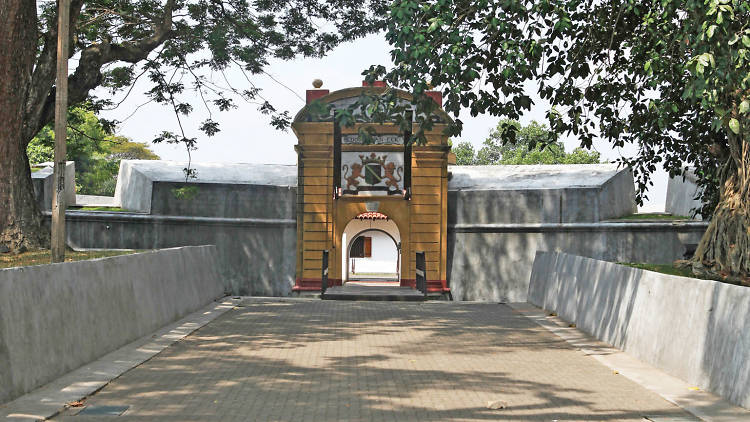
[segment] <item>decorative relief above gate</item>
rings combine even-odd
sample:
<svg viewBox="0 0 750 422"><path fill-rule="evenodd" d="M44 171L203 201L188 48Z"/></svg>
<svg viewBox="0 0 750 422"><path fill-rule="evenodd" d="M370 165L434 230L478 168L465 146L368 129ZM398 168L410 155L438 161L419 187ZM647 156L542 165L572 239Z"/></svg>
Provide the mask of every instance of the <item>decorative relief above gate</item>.
<svg viewBox="0 0 750 422"><path fill-rule="evenodd" d="M386 152L341 152L341 184L344 195L363 195L367 196L402 195L404 191L404 153L392 151Z"/></svg>

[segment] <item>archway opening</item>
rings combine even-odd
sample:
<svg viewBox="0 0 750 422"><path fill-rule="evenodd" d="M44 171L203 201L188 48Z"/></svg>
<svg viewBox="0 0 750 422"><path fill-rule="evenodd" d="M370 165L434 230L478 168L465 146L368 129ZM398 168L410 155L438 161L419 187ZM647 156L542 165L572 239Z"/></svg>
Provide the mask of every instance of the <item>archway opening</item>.
<svg viewBox="0 0 750 422"><path fill-rule="evenodd" d="M343 282L375 282L396 283L400 282L401 264L400 235L396 223L381 214L382 218L356 218L348 223L342 236L342 244L345 252L342 257L342 274Z"/></svg>

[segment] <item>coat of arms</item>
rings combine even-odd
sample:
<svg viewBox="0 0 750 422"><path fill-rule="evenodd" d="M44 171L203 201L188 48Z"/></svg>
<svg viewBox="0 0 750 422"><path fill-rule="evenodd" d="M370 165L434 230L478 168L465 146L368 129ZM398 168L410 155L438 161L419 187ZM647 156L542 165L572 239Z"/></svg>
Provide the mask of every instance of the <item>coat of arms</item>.
<svg viewBox="0 0 750 422"><path fill-rule="evenodd" d="M342 165L342 181L346 186L344 193L357 195L360 192L368 191L374 193L379 191L389 195L402 193L400 183L402 180L403 166L400 161L404 158L399 156L398 165L396 160L388 160L388 154L378 156L375 152L368 154L358 154L359 159L349 163Z"/></svg>

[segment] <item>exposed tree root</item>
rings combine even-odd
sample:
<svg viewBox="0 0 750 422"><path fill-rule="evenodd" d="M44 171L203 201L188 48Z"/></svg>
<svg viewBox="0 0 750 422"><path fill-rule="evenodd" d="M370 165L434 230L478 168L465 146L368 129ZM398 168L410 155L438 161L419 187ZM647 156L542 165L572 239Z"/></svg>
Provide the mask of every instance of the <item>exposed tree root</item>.
<svg viewBox="0 0 750 422"><path fill-rule="evenodd" d="M720 280L748 285L750 281L750 147L738 137L730 136L729 143L731 154L721 172L724 182L721 188L719 203L692 260L692 270L694 274L704 276L717 276Z"/></svg>

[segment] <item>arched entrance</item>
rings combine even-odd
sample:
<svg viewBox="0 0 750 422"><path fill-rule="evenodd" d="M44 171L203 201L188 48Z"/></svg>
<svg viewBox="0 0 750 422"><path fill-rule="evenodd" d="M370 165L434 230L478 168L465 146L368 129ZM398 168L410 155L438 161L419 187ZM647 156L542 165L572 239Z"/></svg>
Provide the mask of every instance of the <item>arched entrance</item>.
<svg viewBox="0 0 750 422"><path fill-rule="evenodd" d="M438 107L433 113L434 126L424 132L425 142L415 145L412 141L415 126L404 128L403 122L370 122L367 115L358 115L353 126L342 125L332 110L348 108L363 94L384 95L394 88L367 85L333 92L319 89L307 91L307 105L295 117L292 127L299 141L295 148L298 155L297 201L296 205L297 255L294 292L323 292L322 282L326 282L328 287L337 287L348 280L350 275L365 272L365 257L356 260L352 272L350 256L352 242L358 237L370 237L369 247L377 249L380 242L392 254L395 243L398 259L398 288L415 287L417 278L416 257L418 252L424 252L424 265L418 273L426 279L426 290L433 293L450 293L447 283L447 227L448 217L447 198L449 141L445 129L451 118ZM398 104L408 109L413 99L407 92L395 90ZM372 218L360 218L361 214L378 211L388 216L382 221ZM312 105L315 101L327 105L332 114L321 113L321 107ZM385 264L385 268L376 269L384 274L391 273L393 264ZM438 106L441 104L439 92L431 92ZM386 241L377 230L387 233L393 240ZM373 229L372 236L362 232L366 229ZM358 253L365 247L357 243Z"/></svg>
<svg viewBox="0 0 750 422"><path fill-rule="evenodd" d="M342 254L341 271L343 282L356 281L392 282L397 283L401 280L401 238L397 225L385 215L377 212L367 212L359 215L348 223L343 232L341 242L344 249Z"/></svg>

